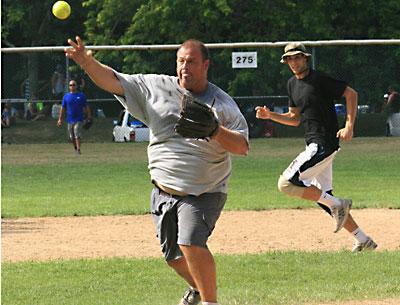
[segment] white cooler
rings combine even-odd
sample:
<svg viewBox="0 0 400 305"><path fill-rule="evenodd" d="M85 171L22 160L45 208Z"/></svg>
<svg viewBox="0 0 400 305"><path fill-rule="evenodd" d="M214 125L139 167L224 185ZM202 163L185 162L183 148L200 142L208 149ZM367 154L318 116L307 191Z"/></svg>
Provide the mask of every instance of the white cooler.
<svg viewBox="0 0 400 305"><path fill-rule="evenodd" d="M390 133L393 136L400 136L400 113L394 113L388 118L387 123L389 125Z"/></svg>
<svg viewBox="0 0 400 305"><path fill-rule="evenodd" d="M149 128L135 128L134 131L135 135L134 137L134 141L137 142L149 141Z"/></svg>

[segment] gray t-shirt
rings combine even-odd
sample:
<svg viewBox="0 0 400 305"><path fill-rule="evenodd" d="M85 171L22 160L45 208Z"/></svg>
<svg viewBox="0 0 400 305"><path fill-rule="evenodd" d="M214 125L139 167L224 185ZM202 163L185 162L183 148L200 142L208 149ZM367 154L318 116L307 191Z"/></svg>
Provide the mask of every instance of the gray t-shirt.
<svg viewBox="0 0 400 305"><path fill-rule="evenodd" d="M148 148L148 154L149 168L151 179L163 185L176 190L197 196L207 192L226 192L228 179L231 172L231 164L230 155L215 139L210 141L184 138L174 131L174 127L180 115L180 99L185 90L179 86L177 77L164 75L148 74L140 74L130 75L115 72L124 90L125 97L116 96L123 106L135 117L147 125L150 130L150 140ZM211 106L214 100L213 108L221 125L231 130L239 132L248 141L248 126L236 103L229 95L213 84L209 82L207 90L200 95L195 95L199 100Z"/></svg>

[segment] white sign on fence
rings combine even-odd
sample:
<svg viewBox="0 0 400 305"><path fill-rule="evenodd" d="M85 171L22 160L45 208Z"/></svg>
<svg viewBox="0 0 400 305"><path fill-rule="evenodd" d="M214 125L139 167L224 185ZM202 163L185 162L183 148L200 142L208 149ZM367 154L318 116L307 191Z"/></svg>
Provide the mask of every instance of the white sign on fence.
<svg viewBox="0 0 400 305"><path fill-rule="evenodd" d="M257 52L232 52L232 68L257 68Z"/></svg>

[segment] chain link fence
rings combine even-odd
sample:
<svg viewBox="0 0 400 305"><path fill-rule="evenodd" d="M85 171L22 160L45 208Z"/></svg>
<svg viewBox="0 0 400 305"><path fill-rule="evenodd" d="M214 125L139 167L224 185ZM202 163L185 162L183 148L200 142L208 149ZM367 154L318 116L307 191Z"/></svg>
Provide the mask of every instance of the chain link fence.
<svg viewBox="0 0 400 305"><path fill-rule="evenodd" d="M30 49L2 49L2 84L1 89L2 107L8 102L16 112L19 119L27 119L26 114L30 107L34 107L45 117L51 117L52 113L51 109L54 104L60 103L63 95L68 89L67 85L70 79L75 79L87 97L95 115L117 118L122 108L112 95L98 88L77 65L65 57L61 47L34 50ZM209 79L233 96L249 123L251 137L272 136L273 131L267 122L260 123L255 119L254 106L259 105L266 105L278 111L284 111L287 104L286 82L292 75L287 66L279 62L286 42L280 43L209 44L211 59ZM366 113L378 113L382 112L383 97L389 85L400 89L400 39L375 42L361 41L338 43L326 42L304 42L308 49L312 54L312 67L348 82L359 94L360 111ZM120 71L131 74L136 73L154 73L175 75L175 57L177 45L147 46L133 48L93 47L96 57L106 64ZM251 65L233 68L237 60L245 61L255 54L257 59L252 58Z"/></svg>

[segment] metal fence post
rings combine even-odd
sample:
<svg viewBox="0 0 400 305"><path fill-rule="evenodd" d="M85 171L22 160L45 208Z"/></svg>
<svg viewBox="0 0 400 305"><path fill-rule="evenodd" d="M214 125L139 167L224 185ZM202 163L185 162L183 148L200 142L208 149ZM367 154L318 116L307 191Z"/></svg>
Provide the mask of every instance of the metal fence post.
<svg viewBox="0 0 400 305"><path fill-rule="evenodd" d="M69 92L69 83L70 79L69 70L69 59L66 55L65 57L66 58L65 63L66 78L65 89L65 93Z"/></svg>
<svg viewBox="0 0 400 305"><path fill-rule="evenodd" d="M312 69L315 70L316 62L316 52L315 47L312 47L312 51L311 49L312 55Z"/></svg>

